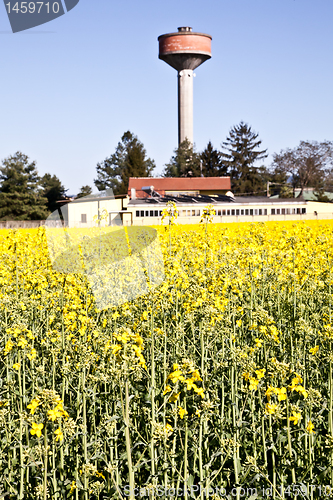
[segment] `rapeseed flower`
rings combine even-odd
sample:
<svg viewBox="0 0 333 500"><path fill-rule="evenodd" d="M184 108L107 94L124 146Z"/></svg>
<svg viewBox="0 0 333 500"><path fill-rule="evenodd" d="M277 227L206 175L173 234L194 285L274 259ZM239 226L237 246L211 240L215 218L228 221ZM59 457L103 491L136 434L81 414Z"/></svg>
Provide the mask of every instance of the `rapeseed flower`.
<svg viewBox="0 0 333 500"><path fill-rule="evenodd" d="M273 403L266 403L265 412L266 414L270 414L273 415L278 407L278 405Z"/></svg>
<svg viewBox="0 0 333 500"><path fill-rule="evenodd" d="M287 399L287 391L285 387L281 387L283 388L276 388L274 391L278 398L278 401L282 401Z"/></svg>
<svg viewBox="0 0 333 500"><path fill-rule="evenodd" d="M254 377L250 377L249 380L250 384L249 385L249 390L256 391L259 383L259 380L255 379Z"/></svg>
<svg viewBox="0 0 333 500"><path fill-rule="evenodd" d="M308 424L306 428L306 429L310 434L315 432L314 430L314 426L312 422L311 421L310 419L308 423Z"/></svg>
<svg viewBox="0 0 333 500"><path fill-rule="evenodd" d="M56 436L56 441L62 441L64 437L61 429L59 427L56 431L55 429L55 432L54 432Z"/></svg>
<svg viewBox="0 0 333 500"><path fill-rule="evenodd" d="M32 427L30 431L31 435L36 435L37 437L41 437L42 430L44 426L42 423L38 424L34 423L32 423Z"/></svg>
<svg viewBox="0 0 333 500"><path fill-rule="evenodd" d="M188 413L186 410L181 407L179 407L179 415L182 420Z"/></svg>
<svg viewBox="0 0 333 500"><path fill-rule="evenodd" d="M171 395L168 401L171 403L173 403L177 401L180 395L180 393L175 394Z"/></svg>
<svg viewBox="0 0 333 500"><path fill-rule="evenodd" d="M29 405L28 404L27 408L30 409L30 414L32 414L33 415L35 411L40 404L40 401L37 399L33 399Z"/></svg>
<svg viewBox="0 0 333 500"><path fill-rule="evenodd" d="M294 411L292 412L292 416L289 417L289 420L294 422L294 425L297 425L298 423L302 418L302 417L301 413Z"/></svg>

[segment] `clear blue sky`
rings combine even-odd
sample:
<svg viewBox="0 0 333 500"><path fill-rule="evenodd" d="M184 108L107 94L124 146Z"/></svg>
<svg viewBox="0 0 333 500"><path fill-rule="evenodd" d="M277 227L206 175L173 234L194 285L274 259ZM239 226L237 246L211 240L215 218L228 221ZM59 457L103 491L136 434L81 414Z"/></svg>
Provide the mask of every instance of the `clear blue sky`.
<svg viewBox="0 0 333 500"><path fill-rule="evenodd" d="M39 173L56 174L68 189L68 194L74 194L85 184L93 185L97 163L113 153L123 133L130 129L143 142L149 156L157 162L154 174L159 176L177 144L177 72L159 59L157 38L160 34L176 31L178 26L192 26L193 30L212 34L212 58L197 69L194 84L194 138L197 150L202 150L210 139L216 148L224 141L231 127L243 120L258 133L270 155L283 149L297 146L300 140L333 140L333 0L323 0L171 0L167 2L152 0L113 1L109 0L81 0L76 8L59 19L29 31L12 34L4 5L0 4L1 84L0 131L0 160L20 150L36 161Z"/></svg>

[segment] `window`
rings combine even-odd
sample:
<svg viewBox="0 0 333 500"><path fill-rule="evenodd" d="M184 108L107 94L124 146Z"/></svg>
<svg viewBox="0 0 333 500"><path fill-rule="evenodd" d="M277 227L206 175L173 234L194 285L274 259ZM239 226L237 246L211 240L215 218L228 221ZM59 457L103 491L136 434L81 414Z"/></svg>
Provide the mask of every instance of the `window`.
<svg viewBox="0 0 333 500"><path fill-rule="evenodd" d="M244 209L241 209L241 215L244 215Z"/></svg>
<svg viewBox="0 0 333 500"><path fill-rule="evenodd" d="M227 214L229 217L230 214L230 210L227 210Z"/></svg>
<svg viewBox="0 0 333 500"><path fill-rule="evenodd" d="M162 214L162 210L159 211L159 215L161 218Z"/></svg>
<svg viewBox="0 0 333 500"><path fill-rule="evenodd" d="M250 209L250 215L253 215L253 209Z"/></svg>
<svg viewBox="0 0 333 500"><path fill-rule="evenodd" d="M274 215L275 215L275 209L273 209L275 208L271 209L271 214Z"/></svg>
<svg viewBox="0 0 333 500"><path fill-rule="evenodd" d="M154 212L152 209L150 212L150 216L153 217L154 216Z"/></svg>
<svg viewBox="0 0 333 500"><path fill-rule="evenodd" d="M231 215L234 216L235 216L235 210L231 210Z"/></svg>
<svg viewBox="0 0 333 500"><path fill-rule="evenodd" d="M81 214L81 223L86 223L87 221L87 215L85 214Z"/></svg>
<svg viewBox="0 0 333 500"><path fill-rule="evenodd" d="M249 209L245 209L245 215L248 216L249 214Z"/></svg>
<svg viewBox="0 0 333 500"><path fill-rule="evenodd" d="M258 215L258 209L254 209L254 214L255 216Z"/></svg>
<svg viewBox="0 0 333 500"><path fill-rule="evenodd" d="M276 209L276 214L279 215L280 215L280 209Z"/></svg>
<svg viewBox="0 0 333 500"><path fill-rule="evenodd" d="M225 216L226 214L226 210L222 210L222 215Z"/></svg>
<svg viewBox="0 0 333 500"><path fill-rule="evenodd" d="M197 212L193 209L189 212L191 212L191 216L195 216L195 212Z"/></svg>
<svg viewBox="0 0 333 500"><path fill-rule="evenodd" d="M238 209L236 209L236 215L239 216L240 214L240 210Z"/></svg>
<svg viewBox="0 0 333 500"><path fill-rule="evenodd" d="M144 211L141 210L140 214L141 212L141 217L144 217Z"/></svg>
<svg viewBox="0 0 333 500"><path fill-rule="evenodd" d="M262 215L262 209L259 209L259 215Z"/></svg>
<svg viewBox="0 0 333 500"><path fill-rule="evenodd" d="M302 208L302 214L306 214L306 208Z"/></svg>
<svg viewBox="0 0 333 500"><path fill-rule="evenodd" d="M198 216L200 216L200 210L198 209L195 210L195 215Z"/></svg>
<svg viewBox="0 0 333 500"><path fill-rule="evenodd" d="M154 212L154 216L157 217L158 217L158 210L155 210Z"/></svg>
<svg viewBox="0 0 333 500"><path fill-rule="evenodd" d="M148 217L149 216L149 212L147 209L145 212L145 217Z"/></svg>
<svg viewBox="0 0 333 500"><path fill-rule="evenodd" d="M300 214L301 212L300 208L297 208L297 214Z"/></svg>
<svg viewBox="0 0 333 500"><path fill-rule="evenodd" d="M264 209L264 215L267 215L267 209Z"/></svg>
<svg viewBox="0 0 333 500"><path fill-rule="evenodd" d="M281 214L284 215L285 215L286 211L285 212L285 208L282 208L281 210Z"/></svg>
<svg viewBox="0 0 333 500"><path fill-rule="evenodd" d="M140 211L136 211L136 217L139 217L140 215Z"/></svg>

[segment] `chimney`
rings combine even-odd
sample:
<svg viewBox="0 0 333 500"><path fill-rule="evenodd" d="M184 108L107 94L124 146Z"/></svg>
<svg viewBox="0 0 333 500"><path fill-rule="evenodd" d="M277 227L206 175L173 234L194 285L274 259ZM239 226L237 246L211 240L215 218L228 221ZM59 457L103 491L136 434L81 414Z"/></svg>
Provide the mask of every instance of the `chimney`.
<svg viewBox="0 0 333 500"><path fill-rule="evenodd" d="M131 199L134 200L136 199L136 190L135 188L131 188Z"/></svg>

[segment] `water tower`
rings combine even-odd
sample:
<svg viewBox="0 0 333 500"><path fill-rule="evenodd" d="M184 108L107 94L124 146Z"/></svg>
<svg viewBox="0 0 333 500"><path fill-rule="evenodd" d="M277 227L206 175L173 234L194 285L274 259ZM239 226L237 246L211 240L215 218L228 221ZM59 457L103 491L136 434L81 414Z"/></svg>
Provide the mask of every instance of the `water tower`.
<svg viewBox="0 0 333 500"><path fill-rule="evenodd" d="M159 58L161 59L178 71L178 143L183 142L187 138L193 145L193 71L204 62L211 57L211 43L212 37L207 34L192 32L192 27L180 27L176 33L170 33L162 35L158 37L159 45Z"/></svg>

